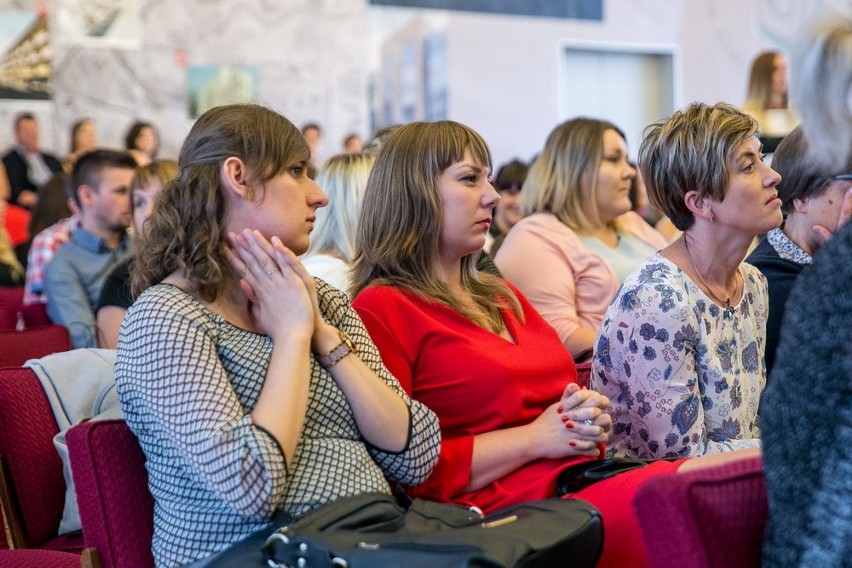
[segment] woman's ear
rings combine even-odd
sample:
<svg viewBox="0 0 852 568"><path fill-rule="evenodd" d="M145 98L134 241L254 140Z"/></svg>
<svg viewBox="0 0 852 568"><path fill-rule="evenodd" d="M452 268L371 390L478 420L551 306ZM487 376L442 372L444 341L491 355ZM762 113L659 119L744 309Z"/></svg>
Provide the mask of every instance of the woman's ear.
<svg viewBox="0 0 852 568"><path fill-rule="evenodd" d="M808 212L808 198L797 197L793 200L792 204L793 204L792 210L797 213L804 214Z"/></svg>
<svg viewBox="0 0 852 568"><path fill-rule="evenodd" d="M226 159L222 164L220 171L220 176L223 186L236 197L250 201L254 200L254 191L252 187L248 185L248 174L245 164L241 159L232 156Z"/></svg>
<svg viewBox="0 0 852 568"><path fill-rule="evenodd" d="M707 197L701 195L695 191L688 191L684 197L684 202L686 206L694 216L713 221L716 219L712 209L712 200Z"/></svg>

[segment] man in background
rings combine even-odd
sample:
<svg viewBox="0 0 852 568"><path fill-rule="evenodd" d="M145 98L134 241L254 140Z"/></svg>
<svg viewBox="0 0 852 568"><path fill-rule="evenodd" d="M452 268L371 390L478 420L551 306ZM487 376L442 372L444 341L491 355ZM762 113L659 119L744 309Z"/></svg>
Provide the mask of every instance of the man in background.
<svg viewBox="0 0 852 568"><path fill-rule="evenodd" d="M39 147L39 127L35 117L29 113L21 113L16 117L14 131L17 144L3 157L3 161L11 190L10 202L31 210L38 200L37 189L51 178L54 173L63 170L60 162L55 156L41 151Z"/></svg>
<svg viewBox="0 0 852 568"><path fill-rule="evenodd" d="M97 346L94 334L95 322L94 308L105 280L113 268L130 255L130 242L126 231L131 222L130 184L137 163L128 153L108 150L96 150L81 157L75 164L71 176L71 189L79 214L79 226L73 231L70 241L58 249L54 257L46 266L44 277L44 292L47 297L47 311L51 321L67 326L73 348Z"/></svg>

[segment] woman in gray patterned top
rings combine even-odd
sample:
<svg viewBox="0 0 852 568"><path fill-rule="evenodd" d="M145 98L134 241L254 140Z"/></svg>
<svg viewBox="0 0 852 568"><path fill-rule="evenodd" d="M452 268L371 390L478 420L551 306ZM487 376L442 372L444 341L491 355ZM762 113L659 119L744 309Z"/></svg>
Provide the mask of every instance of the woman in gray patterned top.
<svg viewBox="0 0 852 568"><path fill-rule="evenodd" d="M436 416L423 405L409 399L384 366L364 327L342 293L310 277L295 256L306 251L316 209L327 204L327 197L305 173L309 151L299 131L285 117L255 105L230 105L209 110L193 125L180 153L178 177L161 191L132 265L132 288L137 300L128 311L120 330L115 379L123 412L146 454L150 488L155 500L153 552L157 566L202 565L242 538L266 525L279 508L295 516L336 498L370 491L391 492L386 478L415 485L427 477L437 461L440 437Z"/></svg>

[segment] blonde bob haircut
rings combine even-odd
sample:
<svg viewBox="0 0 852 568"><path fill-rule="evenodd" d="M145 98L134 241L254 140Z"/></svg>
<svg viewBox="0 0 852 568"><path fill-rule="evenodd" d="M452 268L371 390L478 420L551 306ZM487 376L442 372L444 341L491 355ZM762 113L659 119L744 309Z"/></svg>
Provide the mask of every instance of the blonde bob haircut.
<svg viewBox="0 0 852 568"><path fill-rule="evenodd" d="M667 119L647 127L639 152L639 163L642 177L645 182L650 202L669 218L678 230L685 231L693 225L695 218L685 204L685 197L688 192L695 191L700 195L720 202L724 199L730 176L730 161L736 148L747 139L758 134L758 124L753 117L726 103L718 103L712 106L701 103L692 103L682 110L676 112Z"/></svg>
<svg viewBox="0 0 852 568"><path fill-rule="evenodd" d="M247 167L247 185L263 184L297 163L307 162L310 152L301 133L288 119L265 107L247 104L235 104L216 107L205 112L193 125L180 151L177 176L162 189L155 201L151 216L146 222L145 234L141 235L131 267L132 275L131 286L133 297L177 271L188 280L191 291L207 301L213 301L228 289L234 276L224 254L226 243L227 200L220 181L220 168L228 157L238 157Z"/></svg>
<svg viewBox="0 0 852 568"><path fill-rule="evenodd" d="M482 327L498 332L504 326L500 310L507 304L519 318L523 317L519 302L510 288L497 278L475 270L479 252L461 258L462 287L471 294L480 310L474 310L458 300L455 294L435 276L443 217L442 201L438 184L440 175L450 166L463 160L467 151L473 161L490 169L492 164L490 151L481 136L469 127L453 121L411 123L398 128L382 143L368 181L356 238L357 251L352 276L351 297L355 298L360 291L372 283L399 287L429 300L440 302L456 310Z"/></svg>
<svg viewBox="0 0 852 568"><path fill-rule="evenodd" d="M375 158L374 154L357 153L335 155L324 163L315 180L328 196L329 205L316 211L316 224L305 256L327 253L338 255L347 263L351 263L355 256L355 243L358 220L367 183Z"/></svg>
<svg viewBox="0 0 852 568"><path fill-rule="evenodd" d="M594 230L604 225L600 218L595 195L600 164L603 157L603 137L606 130L613 130L625 140L624 132L610 122L591 118L581 117L566 121L554 128L548 136L543 151L534 162L523 185L520 200L521 211L524 216L545 212L551 213L572 230Z"/></svg>

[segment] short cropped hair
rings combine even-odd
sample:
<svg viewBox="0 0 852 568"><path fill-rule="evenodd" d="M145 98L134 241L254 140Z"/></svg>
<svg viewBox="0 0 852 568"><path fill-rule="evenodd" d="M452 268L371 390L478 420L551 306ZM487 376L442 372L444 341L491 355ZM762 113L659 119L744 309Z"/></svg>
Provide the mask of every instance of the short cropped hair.
<svg viewBox="0 0 852 568"><path fill-rule="evenodd" d="M128 169L135 170L137 163L128 152L104 149L96 149L81 156L75 163L71 175L71 182L68 188L70 194L69 198L73 198L78 207L82 207L79 195L79 188L84 185L98 191L102 178L102 172L108 168Z"/></svg>
<svg viewBox="0 0 852 568"><path fill-rule="evenodd" d="M782 210L786 213L793 210L792 204L795 199L803 199L821 194L833 177L841 172L809 158L809 144L801 127L797 127L783 139L776 149L773 155L772 168L780 174L782 179L777 186L779 197L782 201Z"/></svg>
<svg viewBox="0 0 852 568"><path fill-rule="evenodd" d="M646 185L649 201L664 214L669 217L677 229L684 231L690 228L694 222L694 216L684 203L687 192L696 191L701 197L708 197L720 201L724 199L730 175L729 161L735 150L742 142L758 133L758 124L753 117L726 103L718 103L712 106L702 103L692 103L682 110L677 111L666 120L653 124L646 128L639 152L639 162L642 178Z"/></svg>

